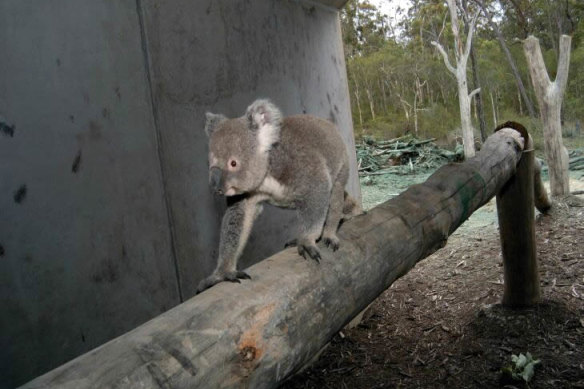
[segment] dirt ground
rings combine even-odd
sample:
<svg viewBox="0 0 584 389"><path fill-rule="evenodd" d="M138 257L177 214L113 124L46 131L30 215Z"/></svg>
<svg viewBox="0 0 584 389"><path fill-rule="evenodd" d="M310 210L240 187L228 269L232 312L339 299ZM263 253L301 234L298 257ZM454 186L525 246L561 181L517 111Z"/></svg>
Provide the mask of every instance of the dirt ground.
<svg viewBox="0 0 584 389"><path fill-rule="evenodd" d="M346 329L337 334L318 360L310 367L284 384L281 388L497 388L584 388L584 208L555 203L551 215L538 215L536 222L537 247L543 303L529 309L511 310L500 305L503 291L503 270L494 203L489 203L474 214L451 238L445 247L418 264L413 270L397 281L370 306L362 323L352 329ZM535 374L529 383L502 381L501 369L511 364L511 355L528 352L541 361L535 368ZM572 190L583 190L584 180L580 176L573 181Z"/></svg>

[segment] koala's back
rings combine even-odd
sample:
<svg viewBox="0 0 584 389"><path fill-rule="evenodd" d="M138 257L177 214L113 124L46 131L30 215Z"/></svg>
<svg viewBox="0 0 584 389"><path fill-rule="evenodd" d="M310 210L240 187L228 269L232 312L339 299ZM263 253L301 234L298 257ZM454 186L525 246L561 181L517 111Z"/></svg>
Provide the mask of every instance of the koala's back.
<svg viewBox="0 0 584 389"><path fill-rule="evenodd" d="M346 147L337 127L329 121L309 115L298 115L284 118L282 123L279 143L273 147L270 153L270 174L280 182L285 185L309 187L311 180L317 179L334 178L341 169L348 169L348 159Z"/></svg>

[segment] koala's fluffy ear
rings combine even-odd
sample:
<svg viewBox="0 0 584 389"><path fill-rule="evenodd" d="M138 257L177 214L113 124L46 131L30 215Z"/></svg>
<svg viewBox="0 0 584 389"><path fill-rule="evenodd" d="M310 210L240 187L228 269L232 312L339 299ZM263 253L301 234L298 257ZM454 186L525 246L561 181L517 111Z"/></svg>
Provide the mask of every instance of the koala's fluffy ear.
<svg viewBox="0 0 584 389"><path fill-rule="evenodd" d="M277 143L279 139L282 119L281 111L272 103L266 99L259 99L252 103L247 109L246 114L251 130L257 132L260 151L269 151L274 143Z"/></svg>
<svg viewBox="0 0 584 389"><path fill-rule="evenodd" d="M220 114L215 114L208 112L207 111L206 116L205 131L208 137L210 137L218 124L227 119L224 115Z"/></svg>

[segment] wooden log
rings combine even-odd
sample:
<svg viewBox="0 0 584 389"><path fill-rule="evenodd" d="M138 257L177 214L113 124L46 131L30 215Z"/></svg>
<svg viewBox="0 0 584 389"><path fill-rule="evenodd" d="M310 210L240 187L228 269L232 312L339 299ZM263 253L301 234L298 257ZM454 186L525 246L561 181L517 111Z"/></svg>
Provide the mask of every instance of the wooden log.
<svg viewBox="0 0 584 389"><path fill-rule="evenodd" d="M536 182L534 170L535 160L532 138L528 136L528 140L518 165L516 174L510 178L497 195L497 208L504 269L504 285L503 304L510 307L520 307L533 305L540 300L540 290L535 238L534 212L535 194L534 182ZM540 189L547 196L540 179ZM540 202L544 202L539 191Z"/></svg>
<svg viewBox="0 0 584 389"><path fill-rule="evenodd" d="M322 259L320 264L300 258L294 249L287 249L247 269L253 279L239 284L220 283L128 333L26 384L24 388L59 388L63 389L98 388L274 388L305 364L345 325L397 279L408 272L416 263L444 245L447 239L474 211L492 198L515 172L523 146L523 138L515 130L503 129L488 138L479 154L463 163L446 165L433 174L425 183L413 186L399 196L343 224L339 232L342 247L335 253L321 246Z"/></svg>
<svg viewBox="0 0 584 389"><path fill-rule="evenodd" d="M533 171L534 179L533 185L534 195L534 202L535 206L541 213L546 214L548 213L552 206L551 201L545 188L543 182L541 175L542 168L540 162L534 158L534 167Z"/></svg>

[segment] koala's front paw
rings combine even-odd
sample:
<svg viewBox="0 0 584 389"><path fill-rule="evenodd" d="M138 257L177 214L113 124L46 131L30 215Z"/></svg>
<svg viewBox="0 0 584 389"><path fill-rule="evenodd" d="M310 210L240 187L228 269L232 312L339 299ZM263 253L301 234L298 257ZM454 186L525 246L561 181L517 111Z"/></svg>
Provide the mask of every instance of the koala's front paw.
<svg viewBox="0 0 584 389"><path fill-rule="evenodd" d="M196 295L220 282L226 281L240 283L240 279L251 279L251 277L246 273L242 271L232 271L226 272L214 273L210 276L202 280L197 287Z"/></svg>
<svg viewBox="0 0 584 389"><path fill-rule="evenodd" d="M320 262L321 257L320 253L315 245L303 244L299 243L297 247L299 255L300 255L304 258L307 259L306 255L307 255L311 258L317 262Z"/></svg>

